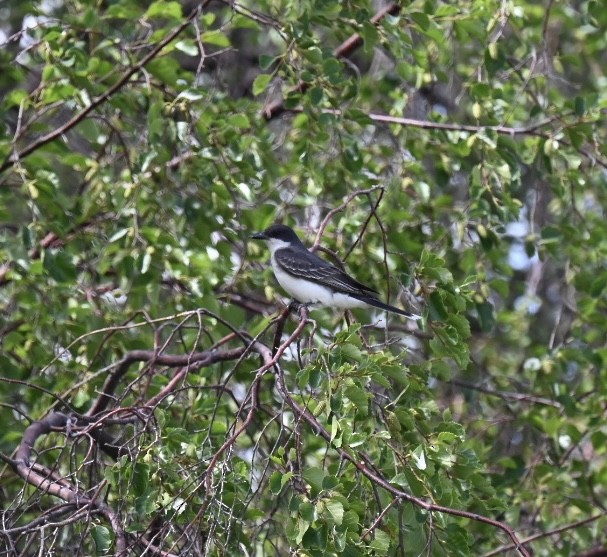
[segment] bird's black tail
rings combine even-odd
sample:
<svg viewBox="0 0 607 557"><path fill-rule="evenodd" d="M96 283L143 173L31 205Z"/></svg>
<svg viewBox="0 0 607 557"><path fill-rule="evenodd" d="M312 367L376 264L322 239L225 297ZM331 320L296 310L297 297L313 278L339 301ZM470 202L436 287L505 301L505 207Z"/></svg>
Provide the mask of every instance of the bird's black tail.
<svg viewBox="0 0 607 557"><path fill-rule="evenodd" d="M383 310L398 314L416 320L421 319L421 316L411 313L391 305L385 303L375 298L367 296L352 296L367 304Z"/></svg>

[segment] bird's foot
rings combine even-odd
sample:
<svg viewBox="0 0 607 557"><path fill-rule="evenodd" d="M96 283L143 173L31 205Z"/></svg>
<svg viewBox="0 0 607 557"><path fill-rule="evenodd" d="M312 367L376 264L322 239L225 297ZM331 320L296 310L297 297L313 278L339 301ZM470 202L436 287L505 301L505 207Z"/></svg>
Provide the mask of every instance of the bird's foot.
<svg viewBox="0 0 607 557"><path fill-rule="evenodd" d="M295 312L300 313L303 307L308 308L308 304L304 304L296 300L293 300L289 303L288 308L290 312Z"/></svg>

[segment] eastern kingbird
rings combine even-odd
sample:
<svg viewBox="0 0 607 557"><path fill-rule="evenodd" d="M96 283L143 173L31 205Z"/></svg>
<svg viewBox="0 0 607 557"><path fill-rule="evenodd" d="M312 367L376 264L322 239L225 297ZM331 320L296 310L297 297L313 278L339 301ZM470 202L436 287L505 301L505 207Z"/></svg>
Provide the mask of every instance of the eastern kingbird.
<svg viewBox="0 0 607 557"><path fill-rule="evenodd" d="M415 319L420 319L420 317L385 303L377 299L377 291L360 283L335 266L322 259L307 249L292 229L285 225L275 224L263 231L252 235L252 239L267 240L271 253L271 264L277 281L297 302L308 305L341 309L359 308L371 306Z"/></svg>

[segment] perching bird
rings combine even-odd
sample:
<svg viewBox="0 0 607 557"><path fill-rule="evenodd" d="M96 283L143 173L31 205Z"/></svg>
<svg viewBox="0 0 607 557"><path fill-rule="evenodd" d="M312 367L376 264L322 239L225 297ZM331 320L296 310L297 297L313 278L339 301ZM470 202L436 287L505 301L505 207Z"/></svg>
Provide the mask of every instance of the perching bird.
<svg viewBox="0 0 607 557"><path fill-rule="evenodd" d="M420 317L385 303L377 299L377 291L360 283L335 266L322 259L307 249L292 229L285 225L275 224L263 231L252 235L254 239L267 241L271 252L271 264L277 281L297 302L307 305L343 309L358 308L371 306L415 319L420 319Z"/></svg>

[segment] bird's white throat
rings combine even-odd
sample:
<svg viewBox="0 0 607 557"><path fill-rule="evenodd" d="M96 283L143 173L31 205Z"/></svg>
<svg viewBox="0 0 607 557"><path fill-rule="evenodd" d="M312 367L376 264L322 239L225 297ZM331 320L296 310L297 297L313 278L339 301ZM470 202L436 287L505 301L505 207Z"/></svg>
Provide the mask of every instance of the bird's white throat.
<svg viewBox="0 0 607 557"><path fill-rule="evenodd" d="M270 250L272 258L272 264L274 268L274 263L273 259L275 252L279 249L285 248L290 246L290 243L283 240L278 239L274 238L270 238L267 240L267 244Z"/></svg>

